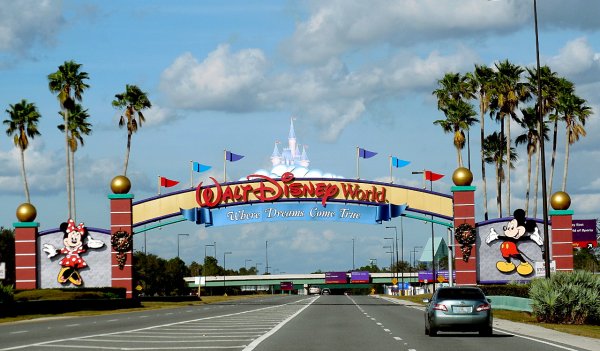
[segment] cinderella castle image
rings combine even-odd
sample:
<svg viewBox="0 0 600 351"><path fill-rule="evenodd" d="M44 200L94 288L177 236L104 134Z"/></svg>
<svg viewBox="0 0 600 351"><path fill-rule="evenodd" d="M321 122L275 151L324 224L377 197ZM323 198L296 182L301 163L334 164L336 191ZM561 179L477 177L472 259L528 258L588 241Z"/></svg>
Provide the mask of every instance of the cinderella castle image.
<svg viewBox="0 0 600 351"><path fill-rule="evenodd" d="M290 121L290 127L288 139L288 146L279 151L279 142L276 141L273 152L271 156L272 165L274 168L279 165L290 166L296 166L308 168L310 163L306 152L306 148L303 144L301 152L298 144L295 133L293 121L293 117Z"/></svg>

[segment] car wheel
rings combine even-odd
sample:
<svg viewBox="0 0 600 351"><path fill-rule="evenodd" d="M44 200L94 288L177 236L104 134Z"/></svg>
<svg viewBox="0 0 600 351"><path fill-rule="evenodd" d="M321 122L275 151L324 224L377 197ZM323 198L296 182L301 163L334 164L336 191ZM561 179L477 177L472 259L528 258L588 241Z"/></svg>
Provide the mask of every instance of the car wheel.
<svg viewBox="0 0 600 351"><path fill-rule="evenodd" d="M484 336L491 336L493 333L493 328L491 327L487 327L479 331L479 335Z"/></svg>
<svg viewBox="0 0 600 351"><path fill-rule="evenodd" d="M435 337L437 334L437 329L436 329L432 327L430 327L429 332L429 336L431 337Z"/></svg>
<svg viewBox="0 0 600 351"><path fill-rule="evenodd" d="M425 335L429 335L430 334L430 330L426 327L425 328Z"/></svg>

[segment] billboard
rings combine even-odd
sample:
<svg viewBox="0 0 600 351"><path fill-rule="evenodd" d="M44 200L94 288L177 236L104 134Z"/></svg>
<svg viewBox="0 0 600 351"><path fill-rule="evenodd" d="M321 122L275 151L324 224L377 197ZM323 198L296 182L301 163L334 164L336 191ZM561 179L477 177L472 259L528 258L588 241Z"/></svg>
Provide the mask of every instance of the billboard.
<svg viewBox="0 0 600 351"><path fill-rule="evenodd" d="M328 284L343 284L347 283L347 277L346 272L326 272L325 275L325 283Z"/></svg>
<svg viewBox="0 0 600 351"><path fill-rule="evenodd" d="M353 283L369 283L370 281L370 275L368 271L355 271L351 272L350 282Z"/></svg>
<svg viewBox="0 0 600 351"><path fill-rule="evenodd" d="M286 281L282 281L281 283L280 281L280 286L281 290L286 291L290 291L294 289L293 282Z"/></svg>
<svg viewBox="0 0 600 351"><path fill-rule="evenodd" d="M597 237L597 220L595 219L578 220L572 219L573 243L573 247L580 248L590 248L598 246Z"/></svg>
<svg viewBox="0 0 600 351"><path fill-rule="evenodd" d="M433 272L431 271L419 271L418 274L418 281L421 283L426 283L424 282L431 283L433 280ZM440 283L449 281L449 271L447 270L439 270L441 271L436 271L436 282ZM453 272L453 278L457 277L456 276L456 272L454 270Z"/></svg>

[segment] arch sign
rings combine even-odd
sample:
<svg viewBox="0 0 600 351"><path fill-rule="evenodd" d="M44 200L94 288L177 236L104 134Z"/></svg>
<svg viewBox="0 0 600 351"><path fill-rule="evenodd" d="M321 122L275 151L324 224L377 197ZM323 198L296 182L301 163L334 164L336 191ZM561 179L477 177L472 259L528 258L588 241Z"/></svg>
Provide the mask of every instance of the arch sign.
<svg viewBox="0 0 600 351"><path fill-rule="evenodd" d="M292 173L286 171L280 179L258 174L248 175L245 181L222 183L211 177L212 184L207 185L199 184L196 188L152 198L133 205L134 227L165 218L180 216L187 220L207 226L220 226L264 222L287 221L334 221L367 224L378 224L402 215L407 211L431 215L448 220L452 219L452 200L451 196L414 188L387 183L333 178L304 178L296 179Z"/></svg>

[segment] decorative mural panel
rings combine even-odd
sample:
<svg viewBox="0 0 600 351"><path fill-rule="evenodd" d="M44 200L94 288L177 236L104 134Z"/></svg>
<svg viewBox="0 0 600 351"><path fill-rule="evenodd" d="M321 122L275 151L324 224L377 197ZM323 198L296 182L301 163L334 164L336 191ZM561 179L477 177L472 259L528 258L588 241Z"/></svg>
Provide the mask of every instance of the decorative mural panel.
<svg viewBox="0 0 600 351"><path fill-rule="evenodd" d="M534 270L535 262L543 262L543 241L545 237L542 232L542 226L530 219L526 219L524 211L519 209L513 213L513 217L497 222L484 224L477 227L478 269L478 283L492 283L523 282L534 278L535 274Z"/></svg>

